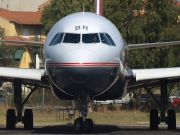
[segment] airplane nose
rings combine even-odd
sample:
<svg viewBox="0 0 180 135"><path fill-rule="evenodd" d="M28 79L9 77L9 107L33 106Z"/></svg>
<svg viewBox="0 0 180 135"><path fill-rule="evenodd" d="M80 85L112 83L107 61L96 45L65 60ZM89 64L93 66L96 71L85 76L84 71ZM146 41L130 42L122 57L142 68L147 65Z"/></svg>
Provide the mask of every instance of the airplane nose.
<svg viewBox="0 0 180 135"><path fill-rule="evenodd" d="M71 80L72 81L75 83L85 83L89 79L91 75L91 71L90 68L86 67L72 67L69 71L70 75L69 73L69 77Z"/></svg>
<svg viewBox="0 0 180 135"><path fill-rule="evenodd" d="M71 62L69 63L77 62L84 63L95 62L99 62L99 58L97 54L89 50L79 49L75 50L73 50L66 53L64 55L62 59L64 61L61 61L67 63Z"/></svg>
<svg viewBox="0 0 180 135"><path fill-rule="evenodd" d="M93 63L99 62L99 58L97 54L93 52L88 50L79 49L77 50L73 50L69 52L66 53L63 57L63 63L67 63L67 65L66 69L68 69L69 74L69 78L75 83L85 83L90 78L92 70L92 67ZM92 66L89 66L90 65Z"/></svg>

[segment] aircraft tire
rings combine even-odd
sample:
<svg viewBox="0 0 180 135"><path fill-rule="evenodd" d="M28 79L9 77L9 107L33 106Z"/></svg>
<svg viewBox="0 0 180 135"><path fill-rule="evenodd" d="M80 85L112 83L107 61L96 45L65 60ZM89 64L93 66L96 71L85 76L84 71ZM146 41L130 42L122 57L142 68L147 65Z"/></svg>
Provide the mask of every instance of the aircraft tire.
<svg viewBox="0 0 180 135"><path fill-rule="evenodd" d="M93 127L94 125L92 120L90 119L86 119L84 125L84 133L89 133L87 134L92 133Z"/></svg>
<svg viewBox="0 0 180 135"><path fill-rule="evenodd" d="M81 118L77 118L74 122L74 129L76 133L82 133L82 132L84 128L84 123L82 118L80 117Z"/></svg>
<svg viewBox="0 0 180 135"><path fill-rule="evenodd" d="M168 109L168 116L167 120L168 122L167 121L168 126L168 130L176 130L176 114L174 109L170 109L169 111Z"/></svg>
<svg viewBox="0 0 180 135"><path fill-rule="evenodd" d="M152 109L150 112L150 129L153 130L158 130L159 119L158 116L158 111L156 109Z"/></svg>
<svg viewBox="0 0 180 135"><path fill-rule="evenodd" d="M23 121L24 125L24 129L29 129L27 130L32 129L33 129L33 114L32 109L26 109L24 113Z"/></svg>
<svg viewBox="0 0 180 135"><path fill-rule="evenodd" d="M7 110L6 121L6 129L11 129L9 130L15 129L16 121L15 110L13 109L9 109Z"/></svg>

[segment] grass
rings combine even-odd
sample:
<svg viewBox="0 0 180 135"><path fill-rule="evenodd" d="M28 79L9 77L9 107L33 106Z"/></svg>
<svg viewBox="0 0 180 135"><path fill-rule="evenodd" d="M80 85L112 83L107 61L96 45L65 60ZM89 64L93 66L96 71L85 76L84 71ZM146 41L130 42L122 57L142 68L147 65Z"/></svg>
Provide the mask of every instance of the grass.
<svg viewBox="0 0 180 135"><path fill-rule="evenodd" d="M136 110L123 110L109 111L105 109L104 111L93 112L89 112L87 117L92 119L93 120L95 124L149 124L149 112L143 112ZM79 117L79 112L76 111L75 116L74 115L71 121L68 117L68 112L66 111L64 111L64 115L62 111L61 112L52 110L50 109L46 109L48 110L41 111L43 110L33 111L34 115L34 125L37 126L41 125L45 126L52 125L69 124L73 124L75 118ZM0 107L0 125L5 125L6 121L6 110L9 108L5 105L1 104ZM177 123L180 123L180 113L177 113L176 117L177 119ZM20 123L18 123L18 125L23 125Z"/></svg>
<svg viewBox="0 0 180 135"><path fill-rule="evenodd" d="M103 113L97 112L89 113L89 115L93 120L96 124L144 124L148 123L149 119L147 116L147 113L143 113L138 111L125 111L120 110L116 111L108 111Z"/></svg>
<svg viewBox="0 0 180 135"><path fill-rule="evenodd" d="M149 120L150 116L148 112L133 111L121 110L119 110L117 111L96 112L89 112L87 117L92 119L93 120L95 124L149 124ZM52 125L65 124L69 123L73 124L74 120L74 116L72 120L68 119L68 114L66 111L64 114L64 120L63 117L63 113L61 112L60 114L54 111L50 112L52 113L42 112L34 112L34 125ZM177 113L177 123L180 123L180 113ZM77 111L75 114L75 118L79 117L79 113Z"/></svg>
<svg viewBox="0 0 180 135"><path fill-rule="evenodd" d="M5 104L1 103L0 106L0 125L5 125L6 121L6 112L8 111L6 111L8 108L9 107Z"/></svg>

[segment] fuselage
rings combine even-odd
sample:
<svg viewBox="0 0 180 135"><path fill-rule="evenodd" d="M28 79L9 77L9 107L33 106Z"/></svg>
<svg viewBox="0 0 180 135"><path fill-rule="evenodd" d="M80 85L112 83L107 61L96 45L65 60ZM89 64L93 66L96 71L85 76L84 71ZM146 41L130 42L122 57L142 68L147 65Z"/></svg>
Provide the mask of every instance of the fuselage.
<svg viewBox="0 0 180 135"><path fill-rule="evenodd" d="M73 99L73 98L83 94L88 95L93 98L99 98L103 100L104 96L109 99L115 98L123 96L125 92L124 88L125 84L125 81L123 73L123 66L125 57L124 48L125 44L123 39L120 33L113 23L107 19L101 16L94 13L84 12L76 13L67 16L58 21L53 27L48 34L45 44L45 50L44 50L46 58L45 66L50 80L51 87L54 93L58 98L69 99Z"/></svg>

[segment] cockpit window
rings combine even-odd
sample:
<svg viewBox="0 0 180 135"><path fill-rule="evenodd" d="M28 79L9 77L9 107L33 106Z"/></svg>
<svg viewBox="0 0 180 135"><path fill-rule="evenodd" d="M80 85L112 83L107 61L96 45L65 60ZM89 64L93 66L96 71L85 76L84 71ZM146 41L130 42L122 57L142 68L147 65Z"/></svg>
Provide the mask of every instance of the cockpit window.
<svg viewBox="0 0 180 135"><path fill-rule="evenodd" d="M80 34L69 33L65 33L64 39L63 42L66 43L79 43L80 41Z"/></svg>
<svg viewBox="0 0 180 135"><path fill-rule="evenodd" d="M101 41L103 43L109 45L115 46L115 44L113 40L112 39L109 34L105 33L100 33Z"/></svg>
<svg viewBox="0 0 180 135"><path fill-rule="evenodd" d="M57 33L53 38L49 45L51 45L49 46L55 45L61 42L63 37L64 33Z"/></svg>
<svg viewBox="0 0 180 135"><path fill-rule="evenodd" d="M100 43L100 39L99 38L98 33L92 33L88 34L82 34L82 42L85 43Z"/></svg>
<svg viewBox="0 0 180 135"><path fill-rule="evenodd" d="M109 34L105 33L106 37L107 37L111 44L111 45L115 46L115 44L113 40L112 39Z"/></svg>

